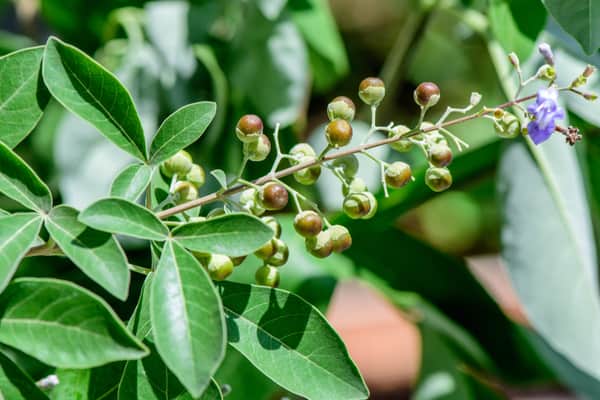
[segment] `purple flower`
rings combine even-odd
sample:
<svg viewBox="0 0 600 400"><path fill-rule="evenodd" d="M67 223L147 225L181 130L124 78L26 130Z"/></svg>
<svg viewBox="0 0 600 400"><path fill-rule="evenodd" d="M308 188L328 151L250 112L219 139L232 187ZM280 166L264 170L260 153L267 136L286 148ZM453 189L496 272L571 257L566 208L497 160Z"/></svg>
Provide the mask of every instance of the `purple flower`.
<svg viewBox="0 0 600 400"><path fill-rule="evenodd" d="M527 127L529 135L535 144L539 144L547 140L555 130L556 126L556 120L565 118L565 111L557 104L558 94L556 88L540 89L534 104L529 105L527 109L534 117Z"/></svg>

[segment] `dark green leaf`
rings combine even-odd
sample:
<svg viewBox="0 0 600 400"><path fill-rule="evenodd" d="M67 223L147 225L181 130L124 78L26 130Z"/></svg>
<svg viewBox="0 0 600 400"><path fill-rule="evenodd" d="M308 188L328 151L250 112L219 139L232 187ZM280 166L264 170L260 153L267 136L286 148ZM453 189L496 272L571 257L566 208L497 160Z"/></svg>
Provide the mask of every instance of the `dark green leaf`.
<svg viewBox="0 0 600 400"><path fill-rule="evenodd" d="M36 386L35 382L10 359L0 351L0 398L7 400L48 400L48 397Z"/></svg>
<svg viewBox="0 0 600 400"><path fill-rule="evenodd" d="M212 102L197 102L185 106L179 109L166 118L159 128L153 140L150 150L150 156L152 164L157 164L168 159L182 149L188 146L199 139L213 119L216 112L216 104Z"/></svg>
<svg viewBox="0 0 600 400"><path fill-rule="evenodd" d="M114 197L120 197L132 201L138 200L151 182L153 170L150 166L143 164L133 164L128 166L123 170L119 174L112 183L110 191L110 195Z"/></svg>
<svg viewBox="0 0 600 400"><path fill-rule="evenodd" d="M166 241L155 275L152 280L150 300L150 314L154 343L164 362L174 374L194 397L200 396L209 385L212 377L223 358L226 340L225 335L225 323L221 301L207 273L195 258L178 244L171 241Z"/></svg>
<svg viewBox="0 0 600 400"><path fill-rule="evenodd" d="M273 237L273 230L257 218L246 214L230 214L200 222L194 222L181 225L174 229L172 233L174 239L185 247L195 251L222 254L236 257L252 253Z"/></svg>
<svg viewBox="0 0 600 400"><path fill-rule="evenodd" d="M143 129L131 95L115 76L91 58L76 48L51 36L46 45L43 64L43 75L46 85L53 96L66 108L91 124L110 140L125 151L142 160L146 159L146 149Z"/></svg>
<svg viewBox="0 0 600 400"><path fill-rule="evenodd" d="M144 239L161 241L166 239L169 233L168 228L149 210L137 204L124 199L114 198L106 198L95 202L79 214L78 220L88 226L102 231L121 234Z"/></svg>
<svg viewBox="0 0 600 400"><path fill-rule="evenodd" d="M228 337L229 344L244 355L262 372L275 382L291 392L309 398L345 399L368 399L369 392L341 340L319 311L294 294L279 289L223 282L221 295L227 317Z"/></svg>
<svg viewBox="0 0 600 400"><path fill-rule="evenodd" d="M50 365L65 368L89 368L117 360L138 359L147 354L147 349L129 332L104 300L92 293L69 282L52 279L20 278L11 283L0 297L0 342L16 348Z"/></svg>
<svg viewBox="0 0 600 400"><path fill-rule="evenodd" d="M16 51L0 58L0 78L2 82L0 89L0 140L10 147L14 147L26 137L38 123L49 100L49 94L41 80L41 64L44 48L40 46Z"/></svg>
<svg viewBox="0 0 600 400"><path fill-rule="evenodd" d="M594 53L600 46L600 0L543 0L546 7L562 28L577 40L588 54Z"/></svg>
<svg viewBox="0 0 600 400"><path fill-rule="evenodd" d="M0 217L0 293L7 286L18 266L22 258L30 247L36 240L42 224L42 218L35 214L14 214Z"/></svg>
<svg viewBox="0 0 600 400"><path fill-rule="evenodd" d="M52 206L52 197L49 189L26 163L4 143L0 142L0 192L18 202L27 208L36 211L49 211Z"/></svg>
<svg viewBox="0 0 600 400"><path fill-rule="evenodd" d="M63 205L53 209L45 221L45 227L63 252L88 276L116 297L122 300L127 298L129 286L130 276L125 255L118 243L111 234L95 230L78 221L78 212L74 209Z"/></svg>

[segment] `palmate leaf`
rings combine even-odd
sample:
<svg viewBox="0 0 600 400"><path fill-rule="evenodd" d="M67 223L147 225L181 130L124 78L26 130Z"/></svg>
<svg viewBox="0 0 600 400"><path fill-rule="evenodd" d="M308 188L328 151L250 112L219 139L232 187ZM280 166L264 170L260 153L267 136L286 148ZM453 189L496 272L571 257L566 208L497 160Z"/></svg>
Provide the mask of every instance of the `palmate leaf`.
<svg viewBox="0 0 600 400"><path fill-rule="evenodd" d="M193 397L199 397L209 385L212 377L223 358L226 341L224 314L219 296L207 273L195 258L176 242L166 241L155 274L152 280L150 294L150 318L154 343L163 361Z"/></svg>
<svg viewBox="0 0 600 400"><path fill-rule="evenodd" d="M91 292L68 282L54 279L20 278L11 283L0 297L0 341L36 358L49 365L65 368L88 368L119 360L138 359L148 354L147 349L129 332L104 300Z"/></svg>
<svg viewBox="0 0 600 400"><path fill-rule="evenodd" d="M13 148L29 134L38 123L49 100L49 94L41 79L41 65L44 48L40 46L16 51L0 58L0 98L0 141L4 142L7 146Z"/></svg>
<svg viewBox="0 0 600 400"><path fill-rule="evenodd" d="M319 311L296 295L283 290L250 285L222 282L220 286L224 309L227 316L228 340L229 344L242 354L263 373L279 385L293 393L310 399L347 400L368 398L369 392L341 340Z"/></svg>
<svg viewBox="0 0 600 400"><path fill-rule="evenodd" d="M29 376L16 364L13 361L0 351L0 398L8 400L48 400L48 397L40 390Z"/></svg>
<svg viewBox="0 0 600 400"><path fill-rule="evenodd" d="M137 201L145 191L152 180L153 168L145 164L132 164L123 169L114 180L111 186L110 193L111 197L119 197L131 201Z"/></svg>
<svg viewBox="0 0 600 400"><path fill-rule="evenodd" d="M146 160L146 147L143 129L136 109L130 94L114 75L80 50L51 36L46 45L42 70L44 81L50 92L63 106L98 129L102 134L122 149L140 160Z"/></svg>

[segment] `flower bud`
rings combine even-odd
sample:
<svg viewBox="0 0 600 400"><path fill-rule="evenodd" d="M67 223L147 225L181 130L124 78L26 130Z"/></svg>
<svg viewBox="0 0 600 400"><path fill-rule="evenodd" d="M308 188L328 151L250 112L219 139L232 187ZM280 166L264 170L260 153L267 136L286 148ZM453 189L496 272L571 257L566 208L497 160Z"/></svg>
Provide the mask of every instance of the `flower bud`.
<svg viewBox="0 0 600 400"><path fill-rule="evenodd" d="M412 146L412 142L408 139L401 139L394 142L390 143L390 147L394 150L400 152L407 152L411 150ZM398 138L411 131L411 129L406 126L402 125L398 125L394 127L388 133L388 138Z"/></svg>
<svg viewBox="0 0 600 400"><path fill-rule="evenodd" d="M582 74L583 77L588 78L592 76L596 69L594 66L588 64L584 70Z"/></svg>
<svg viewBox="0 0 600 400"><path fill-rule="evenodd" d="M363 179L359 177L354 177L347 186L342 186L342 192L344 196L346 196L350 193L353 193L366 192L368 189Z"/></svg>
<svg viewBox="0 0 600 400"><path fill-rule="evenodd" d="M402 162L398 161L392 163L385 168L385 178L386 184L394 188L400 188L407 184L411 179L412 173L411 168L409 164Z"/></svg>
<svg viewBox="0 0 600 400"><path fill-rule="evenodd" d="M197 189L203 186L205 182L205 171L201 166L197 164L193 164L191 168L185 176L185 180L193 184Z"/></svg>
<svg viewBox="0 0 600 400"><path fill-rule="evenodd" d="M319 258L323 258L327 257L332 253L333 249L333 245L330 233L328 229L327 231L321 231L318 235L307 238L305 240L306 249L314 256Z"/></svg>
<svg viewBox="0 0 600 400"><path fill-rule="evenodd" d="M438 86L434 83L430 82L425 82L420 84L419 84L414 92L414 100L419 106L428 108L433 106L437 104L440 98L440 90Z"/></svg>
<svg viewBox="0 0 600 400"><path fill-rule="evenodd" d="M281 184L274 182L269 182L263 185L259 193L259 204L267 210L280 210L286 207L288 200L288 193L286 189Z"/></svg>
<svg viewBox="0 0 600 400"><path fill-rule="evenodd" d="M335 148L341 147L347 145L351 141L353 132L352 128L349 122L345 120L341 119L337 119L328 123L326 130L326 138L329 144Z"/></svg>
<svg viewBox="0 0 600 400"><path fill-rule="evenodd" d="M294 228L298 234L304 237L312 237L318 235L322 231L323 225L322 217L316 212L311 210L306 210L308 211L303 211L297 214L294 219Z"/></svg>
<svg viewBox="0 0 600 400"><path fill-rule="evenodd" d="M352 100L347 97L343 96L338 96L329 103L327 107L327 112L328 118L332 121L336 119L342 119L351 122L354 118L356 109L354 104Z"/></svg>
<svg viewBox="0 0 600 400"><path fill-rule="evenodd" d="M358 158L353 154L351 154L343 157L337 158L332 162L332 166L336 169L341 171L344 177L350 179L354 177L358 171L359 167L359 163Z"/></svg>
<svg viewBox="0 0 600 400"><path fill-rule="evenodd" d="M551 48L549 44L544 42L538 46L538 50L539 52L543 57L548 65L553 66L554 64L554 56Z"/></svg>
<svg viewBox="0 0 600 400"><path fill-rule="evenodd" d="M500 137L508 139L516 138L521 132L521 123L519 119L514 115L510 113L506 112L502 117L502 118L495 123L494 126L496 132Z"/></svg>
<svg viewBox="0 0 600 400"><path fill-rule="evenodd" d="M209 274L213 280L220 281L225 280L233 271L234 266L232 260L228 256L219 254L211 254L206 265Z"/></svg>
<svg viewBox="0 0 600 400"><path fill-rule="evenodd" d="M512 65L518 70L520 69L520 62L518 56L513 52L512 52L508 54L508 58Z"/></svg>
<svg viewBox="0 0 600 400"><path fill-rule="evenodd" d="M161 172L167 177L170 178L176 175L180 177L184 177L190 170L193 164L191 155L185 150L180 150L180 151L162 163L161 162L160 168Z"/></svg>
<svg viewBox="0 0 600 400"><path fill-rule="evenodd" d="M366 104L372 106L378 106L383 99L385 95L385 87L384 83L381 79L373 77L369 77L361 81L359 88L359 96L362 101Z"/></svg>
<svg viewBox="0 0 600 400"><path fill-rule="evenodd" d="M535 76L539 79L547 81L554 81L556 78L556 72L553 66L551 66L546 64L546 65L541 66L538 70Z"/></svg>
<svg viewBox="0 0 600 400"><path fill-rule="evenodd" d="M266 216L261 218L262 222L268 226L272 229L274 233L274 237L279 238L281 235L282 229L280 224L275 217L271 216Z"/></svg>
<svg viewBox="0 0 600 400"><path fill-rule="evenodd" d="M594 101L598 99L598 95L597 95L593 93L584 93L583 95L584 99L585 99L589 101Z"/></svg>
<svg viewBox="0 0 600 400"><path fill-rule="evenodd" d="M333 225L326 231L330 232L332 244L332 248L333 252L340 253L348 249L352 244L352 238L347 228L341 225Z"/></svg>
<svg viewBox="0 0 600 400"><path fill-rule="evenodd" d="M317 164L307 168L298 171L293 174L295 180L299 183L305 185L312 185L317 181L320 176L321 172L321 166ZM306 156L301 158L298 162L292 162L292 165L296 165L300 163L311 162L316 161L316 156Z"/></svg>
<svg viewBox="0 0 600 400"><path fill-rule="evenodd" d="M248 114L241 117L236 126L236 135L241 142L248 143L256 141L263 132L263 123L260 117L252 114Z"/></svg>
<svg viewBox="0 0 600 400"><path fill-rule="evenodd" d="M281 266L285 264L288 260L289 256L289 250L287 245L280 239L276 238L273 239L275 251L274 254L265 260L266 263L275 266Z"/></svg>
<svg viewBox="0 0 600 400"><path fill-rule="evenodd" d="M257 269L255 276L256 283L260 285L272 287L278 287L280 279L280 274L277 268L269 265L265 265Z"/></svg>
<svg viewBox="0 0 600 400"><path fill-rule="evenodd" d="M244 156L248 158L249 160L258 162L266 159L269 154L271 150L271 143L269 139L265 134L261 134L255 141L251 142L245 142L243 146L243 150Z"/></svg>
<svg viewBox="0 0 600 400"><path fill-rule="evenodd" d="M470 98L470 105L474 107L475 106L477 106L480 102L482 98L482 96L480 93L476 92L472 92Z"/></svg>
<svg viewBox="0 0 600 400"><path fill-rule="evenodd" d="M307 143L298 143L292 147L290 151L290 155L299 160L305 157L309 156L316 157L316 153L312 146Z"/></svg>
<svg viewBox="0 0 600 400"><path fill-rule="evenodd" d="M250 188L245 190L241 193L239 201L243 208L251 213L256 216L262 215L265 211L264 207L262 207L258 199L258 194L257 190L253 188Z"/></svg>
<svg viewBox="0 0 600 400"><path fill-rule="evenodd" d="M452 182L452 177L449 170L445 168L430 167L426 172L425 182L430 189L436 192L440 192L446 190L451 186Z"/></svg>
<svg viewBox="0 0 600 400"><path fill-rule="evenodd" d="M428 159L430 163L436 167L446 167L452 162L453 156L451 149L447 145L439 144L435 144L429 148L428 153Z"/></svg>
<svg viewBox="0 0 600 400"><path fill-rule="evenodd" d="M180 181L175 184L173 192L173 200L176 204L180 204L188 202L194 200L198 197L198 191L194 185L189 182L185 181Z"/></svg>
<svg viewBox="0 0 600 400"><path fill-rule="evenodd" d="M355 219L363 218L371 214L372 209L377 203L373 196L370 192L359 192L357 193L349 193L345 198L343 204L343 210L350 218Z"/></svg>
<svg viewBox="0 0 600 400"><path fill-rule="evenodd" d="M276 244L275 240L278 238L273 238L263 245L262 247L255 251L254 255L259 258L263 260L267 260L267 259L275 254L277 250Z"/></svg>

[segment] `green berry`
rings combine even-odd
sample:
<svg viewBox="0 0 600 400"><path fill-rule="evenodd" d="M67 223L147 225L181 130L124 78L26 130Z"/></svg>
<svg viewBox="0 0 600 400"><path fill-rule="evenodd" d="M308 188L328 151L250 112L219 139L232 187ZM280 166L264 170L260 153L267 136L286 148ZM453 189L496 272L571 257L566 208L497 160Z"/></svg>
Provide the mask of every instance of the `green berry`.
<svg viewBox="0 0 600 400"><path fill-rule="evenodd" d="M234 265L232 261L228 256L219 254L211 254L209 258L208 262L206 266L210 276L214 280L221 281L226 279L233 271Z"/></svg>
<svg viewBox="0 0 600 400"><path fill-rule="evenodd" d="M333 225L326 231L330 232L332 243L332 248L333 252L340 253L348 249L352 244L352 238L347 228L341 225Z"/></svg>
<svg viewBox="0 0 600 400"><path fill-rule="evenodd" d="M360 219L368 219L372 218L375 214L377 210L378 206L378 203L376 199L373 194L369 192L365 192L365 193L369 199L369 205L370 203L369 212Z"/></svg>
<svg viewBox="0 0 600 400"><path fill-rule="evenodd" d="M266 135L262 134L253 142L245 142L243 146L243 150L244 154L249 160L257 162L265 160L268 156L271 150L271 143L269 139Z"/></svg>
<svg viewBox="0 0 600 400"><path fill-rule="evenodd" d="M354 177L358 171L359 167L359 163L358 158L353 154L351 154L343 157L337 158L332 162L332 166L336 169L341 171L345 178L350 179Z"/></svg>
<svg viewBox="0 0 600 400"><path fill-rule="evenodd" d="M342 186L342 192L344 196L346 196L350 193L356 193L368 191L366 184L362 178L358 177L354 177L346 187L346 185Z"/></svg>
<svg viewBox="0 0 600 400"><path fill-rule="evenodd" d="M173 175L177 175L179 177L183 177L189 172L192 167L193 163L192 158L190 154L184 150L181 150L165 161L160 165L160 169L163 174L164 175L169 178L173 177Z"/></svg>
<svg viewBox="0 0 600 400"><path fill-rule="evenodd" d="M311 156L316 157L316 153L314 149L307 143L299 143L295 145L294 145L290 151L290 155L299 160L304 157Z"/></svg>
<svg viewBox="0 0 600 400"><path fill-rule="evenodd" d="M371 212L372 203L371 199L372 195L368 192L359 192L355 193L349 193L345 198L343 202L343 209L347 216L353 219L359 219L364 217Z"/></svg>
<svg viewBox="0 0 600 400"><path fill-rule="evenodd" d="M342 119L351 122L354 118L356 109L354 104L350 98L343 96L338 96L329 103L327 107L327 112L328 118L332 121L336 119Z"/></svg>
<svg viewBox="0 0 600 400"><path fill-rule="evenodd" d="M269 182L263 185L259 193L259 204L267 210L280 210L286 207L288 200L288 193L286 189L281 184L274 182Z"/></svg>
<svg viewBox="0 0 600 400"><path fill-rule="evenodd" d="M519 119L514 115L510 113L505 112L502 116L494 125L496 133L502 138L511 139L518 137L521 133L521 123Z"/></svg>
<svg viewBox="0 0 600 400"><path fill-rule="evenodd" d="M434 83L430 82L424 82L417 86L416 90L414 92L414 99L417 104L422 107L431 107L437 104L440 98L440 90L438 86Z"/></svg>
<svg viewBox="0 0 600 400"><path fill-rule="evenodd" d="M433 166L438 167L446 167L452 162L453 156L451 149L447 145L439 144L435 144L429 148L428 153L428 157L429 161Z"/></svg>
<svg viewBox="0 0 600 400"><path fill-rule="evenodd" d="M385 180L387 185L394 188L400 188L407 184L411 180L412 174L411 168L409 164L402 162L398 161L392 163L385 168Z"/></svg>
<svg viewBox="0 0 600 400"><path fill-rule="evenodd" d="M191 168L185 176L185 180L193 184L197 189L203 186L206 178L204 169L198 164L193 164Z"/></svg>
<svg viewBox="0 0 600 400"><path fill-rule="evenodd" d="M446 190L451 186L452 182L452 176L449 170L445 168L430 167L426 172L425 182L430 189L436 192L440 192Z"/></svg>
<svg viewBox="0 0 600 400"><path fill-rule="evenodd" d="M385 95L385 87L384 83L381 79L373 77L369 77L361 81L359 88L359 96L362 101L366 104L372 106L378 106L383 99Z"/></svg>
<svg viewBox="0 0 600 400"><path fill-rule="evenodd" d="M345 120L341 119L337 119L328 123L326 127L326 138L329 144L335 148L343 147L349 143L352 139L353 131L350 123Z"/></svg>
<svg viewBox="0 0 600 400"><path fill-rule="evenodd" d="M194 185L189 182L185 181L180 181L175 184L173 192L173 200L176 204L180 204L194 200L198 197L198 190Z"/></svg>
<svg viewBox="0 0 600 400"><path fill-rule="evenodd" d="M318 235L311 237L305 239L305 244L308 251L314 256L319 258L323 258L327 257L332 253L333 249L333 245L330 232L328 231L321 231Z"/></svg>
<svg viewBox="0 0 600 400"><path fill-rule="evenodd" d="M321 166L317 164L310 167L298 171L293 174L295 180L299 183L305 185L312 185L317 181L320 176L321 172ZM292 162L293 166L301 163L312 162L316 160L316 156L304 156L297 162Z"/></svg>
<svg viewBox="0 0 600 400"><path fill-rule="evenodd" d="M408 139L401 139L394 142L390 143L390 147L394 150L400 152L407 152L411 150L412 146L412 142ZM402 125L396 125L388 134L388 138L398 138L411 131L411 129L406 126Z"/></svg>
<svg viewBox="0 0 600 400"><path fill-rule="evenodd" d="M431 129L435 127L434 123L428 122L423 122L420 126L420 130L429 130L423 134L417 135L418 139L422 140L424 136L428 144L438 144L447 145L447 141L445 137L436 129Z"/></svg>
<svg viewBox="0 0 600 400"><path fill-rule="evenodd" d="M263 260L265 260L274 255L277 250L275 240L278 238L273 238L263 245L262 247L255 251L254 255L259 258Z"/></svg>
<svg viewBox="0 0 600 400"><path fill-rule="evenodd" d="M241 117L236 126L236 135L241 142L248 143L253 142L257 140L263 132L263 123L261 119L257 116L252 114L248 114Z"/></svg>
<svg viewBox="0 0 600 400"><path fill-rule="evenodd" d="M274 243L275 253L269 257L265 261L266 263L275 266L280 266L284 265L287 261L289 257L289 250L287 245L280 239L276 238L272 240Z"/></svg>
<svg viewBox="0 0 600 400"><path fill-rule="evenodd" d="M312 237L318 235L322 231L323 225L323 221L321 216L317 212L310 210L306 210L308 211L303 211L297 214L294 219L294 228L298 234L304 237Z"/></svg>
<svg viewBox="0 0 600 400"><path fill-rule="evenodd" d="M280 223L279 223L275 217L271 216L266 216L261 218L262 222L268 226L272 229L274 233L274 237L278 238L281 236L282 230Z"/></svg>
<svg viewBox="0 0 600 400"><path fill-rule="evenodd" d="M272 287L278 287L280 279L280 275L279 270L275 267L268 265L264 265L257 270L255 275L256 283L260 285Z"/></svg>
<svg viewBox="0 0 600 400"><path fill-rule="evenodd" d="M261 206L258 197L258 192L255 188L250 188L245 190L241 193L239 201L243 208L249 212L256 216L262 215L265 211L264 207Z"/></svg>

